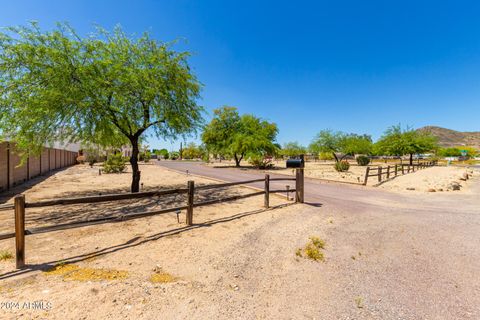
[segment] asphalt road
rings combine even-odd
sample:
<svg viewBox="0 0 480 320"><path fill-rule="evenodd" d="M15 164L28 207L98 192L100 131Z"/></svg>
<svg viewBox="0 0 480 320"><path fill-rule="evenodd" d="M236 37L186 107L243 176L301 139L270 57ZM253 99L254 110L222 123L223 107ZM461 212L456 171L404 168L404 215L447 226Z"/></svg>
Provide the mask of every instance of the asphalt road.
<svg viewBox="0 0 480 320"><path fill-rule="evenodd" d="M375 188L357 185L329 182L316 179L305 178L305 202L312 204L323 204L327 203L344 207L356 208L383 207L388 208L395 207L408 208L421 211L424 210L431 210L469 212L474 212L478 210L476 198L471 195L458 195L453 199L450 197L443 198L437 197L431 197L427 198L420 194L404 195L394 193ZM176 161L159 161L158 165L184 173L188 172L191 174L203 176L228 182L243 181L261 178L265 176L265 172L227 167L214 168L207 166L200 162ZM269 184L271 189L284 189L287 184L293 189L295 185L295 181L273 181ZM270 178L285 178L287 175L274 174L270 173ZM263 188L263 182L248 184L252 187ZM480 184L477 183L474 188L480 192ZM462 201L462 207L457 205L458 201Z"/></svg>

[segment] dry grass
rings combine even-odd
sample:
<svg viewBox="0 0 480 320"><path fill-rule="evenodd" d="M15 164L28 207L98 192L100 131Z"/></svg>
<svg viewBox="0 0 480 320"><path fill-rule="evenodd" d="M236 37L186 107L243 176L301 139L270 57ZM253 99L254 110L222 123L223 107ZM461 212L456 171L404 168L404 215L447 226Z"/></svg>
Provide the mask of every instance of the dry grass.
<svg viewBox="0 0 480 320"><path fill-rule="evenodd" d="M169 283L174 282L178 279L177 278L170 274L166 272L156 272L152 274L150 278L150 282L155 283Z"/></svg>
<svg viewBox="0 0 480 320"><path fill-rule="evenodd" d="M128 277L128 272L124 271L109 269L82 268L77 265L71 264L59 264L44 272L47 275L55 275L62 276L64 280L77 281L90 281L119 280L124 279Z"/></svg>
<svg viewBox="0 0 480 320"><path fill-rule="evenodd" d="M301 257L302 257L316 261L323 261L325 260L324 253L320 250L323 250L325 246L325 241L316 236L312 236L308 239L311 240L306 244L304 248L298 248L296 251L296 256Z"/></svg>
<svg viewBox="0 0 480 320"><path fill-rule="evenodd" d="M13 254L10 252L6 250L0 250L0 261L4 261L8 260L13 259Z"/></svg>

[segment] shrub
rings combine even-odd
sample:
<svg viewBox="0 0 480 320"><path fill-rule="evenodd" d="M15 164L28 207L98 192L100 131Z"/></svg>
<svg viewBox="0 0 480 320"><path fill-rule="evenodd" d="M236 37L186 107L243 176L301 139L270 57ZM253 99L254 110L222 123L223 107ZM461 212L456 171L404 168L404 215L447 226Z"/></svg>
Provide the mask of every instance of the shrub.
<svg viewBox="0 0 480 320"><path fill-rule="evenodd" d="M13 259L13 254L8 251L4 250L0 250L0 261L6 260Z"/></svg>
<svg viewBox="0 0 480 320"><path fill-rule="evenodd" d="M179 152L174 151L170 153L170 159L172 160L176 160L178 159L180 155Z"/></svg>
<svg viewBox="0 0 480 320"><path fill-rule="evenodd" d="M259 169L269 169L273 167L272 159L270 158L266 158L263 156L253 156L249 159L249 163L253 166Z"/></svg>
<svg viewBox="0 0 480 320"><path fill-rule="evenodd" d="M123 155L119 153L117 154L110 155L104 163L103 167L103 171L106 173L119 173L123 172L126 168L126 166Z"/></svg>
<svg viewBox="0 0 480 320"><path fill-rule="evenodd" d="M336 171L341 172L343 172L348 171L350 166L348 161L344 160L343 160L339 162L336 162L334 166Z"/></svg>
<svg viewBox="0 0 480 320"><path fill-rule="evenodd" d="M324 261L325 259L324 254L321 250L325 249L325 241L319 238L319 237L312 236L308 239L311 240L306 244L304 248L298 248L295 253L297 257L302 257L310 259L316 261Z"/></svg>
<svg viewBox="0 0 480 320"><path fill-rule="evenodd" d="M163 157L163 159L168 159L169 157L169 153L167 149L163 149L159 150L156 150L155 152L159 157Z"/></svg>
<svg viewBox="0 0 480 320"><path fill-rule="evenodd" d="M93 166L97 161L97 159L95 155L88 154L86 158L86 160L90 166L90 167L94 167Z"/></svg>
<svg viewBox="0 0 480 320"><path fill-rule="evenodd" d="M330 152L320 152L319 155L319 160L333 160L334 158L333 154Z"/></svg>
<svg viewBox="0 0 480 320"><path fill-rule="evenodd" d="M370 162L370 161L369 157L365 156L358 156L356 159L358 165L363 166L367 166Z"/></svg>
<svg viewBox="0 0 480 320"><path fill-rule="evenodd" d="M139 161L144 161L142 162L148 163L150 161L151 157L151 152L147 150L146 151L139 153Z"/></svg>

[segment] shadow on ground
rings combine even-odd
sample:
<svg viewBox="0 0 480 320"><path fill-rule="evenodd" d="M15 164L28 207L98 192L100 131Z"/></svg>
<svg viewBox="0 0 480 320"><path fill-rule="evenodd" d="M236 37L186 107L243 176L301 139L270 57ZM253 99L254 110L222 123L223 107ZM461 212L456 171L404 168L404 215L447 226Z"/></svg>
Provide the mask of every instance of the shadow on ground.
<svg viewBox="0 0 480 320"><path fill-rule="evenodd" d="M94 203L88 204L68 205L64 205L36 208L26 208L26 229L69 223L119 216L143 212L159 210L186 205L186 194L173 194L154 197ZM223 188L204 190L197 190L194 199L195 203L205 202L244 194L251 193L250 189L228 188ZM7 233L14 231L14 222L12 210L0 213L0 233ZM123 189L111 189L103 193L91 192L76 193L66 192L62 194L62 198L75 197L82 197L102 194L125 193ZM185 188L185 185L176 185L165 188L147 188L141 191L159 191L163 190Z"/></svg>
<svg viewBox="0 0 480 320"><path fill-rule="evenodd" d="M23 275L36 271L45 271L55 266L56 264L61 263L69 264L76 263L89 259L106 255L126 249L143 245L143 244L158 240L165 237L175 235L195 229L212 227L217 224L225 223L264 212L293 205L296 203L288 203L270 207L267 209L261 209L239 213L231 216L210 220L190 226L185 226L165 231L146 237L135 237L123 243L97 250L92 252L63 259L46 262L47 263L27 265L25 269L11 271L0 275L0 280L11 278L16 276Z"/></svg>

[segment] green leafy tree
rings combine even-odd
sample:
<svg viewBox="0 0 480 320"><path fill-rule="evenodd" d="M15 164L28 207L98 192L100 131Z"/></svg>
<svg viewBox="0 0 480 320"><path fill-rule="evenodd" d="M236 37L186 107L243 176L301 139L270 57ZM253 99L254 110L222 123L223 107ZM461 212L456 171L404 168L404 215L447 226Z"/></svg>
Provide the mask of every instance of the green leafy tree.
<svg viewBox="0 0 480 320"><path fill-rule="evenodd" d="M296 142L288 142L284 144L279 153L283 156L292 157L307 153L306 152L306 148L295 141Z"/></svg>
<svg viewBox="0 0 480 320"><path fill-rule="evenodd" d="M370 153L372 146L372 142L370 136L366 135L348 134L340 131L322 130L317 135L310 145L309 149L315 153L331 153L336 162L338 162L345 158L346 156L358 154L366 154Z"/></svg>
<svg viewBox="0 0 480 320"><path fill-rule="evenodd" d="M461 152L458 148L452 147L448 147L450 148L441 148L438 150L438 154L439 156L448 157L457 157L461 156Z"/></svg>
<svg viewBox="0 0 480 320"><path fill-rule="evenodd" d="M203 158L205 151L202 147L203 146L197 146L195 143L191 142L183 149L182 153L182 157L185 159L198 159Z"/></svg>
<svg viewBox="0 0 480 320"><path fill-rule="evenodd" d="M410 129L402 130L400 125L389 127L380 139L376 144L377 151L385 155L396 155L398 156L409 155L409 160L410 164L413 164L413 155L416 154L428 152L436 150L438 147L436 137L426 131L421 131Z"/></svg>
<svg viewBox="0 0 480 320"><path fill-rule="evenodd" d="M464 151L465 156L469 158L475 157L478 153L478 149L477 151L474 147L466 146L460 146L458 147L440 148L438 151L438 155L445 157L458 157L462 156L462 151Z"/></svg>
<svg viewBox="0 0 480 320"><path fill-rule="evenodd" d="M168 159L169 157L169 153L167 149L162 149L158 150L155 150L155 154L158 156L163 157L163 159Z"/></svg>
<svg viewBox="0 0 480 320"><path fill-rule="evenodd" d="M138 37L130 37L118 27L111 32L101 29L87 37L81 38L66 24L58 24L54 31L42 32L36 23L26 27L9 27L0 36L0 129L7 136L14 137L20 148L25 151L40 153L42 146L58 141L85 141L105 146L118 146L130 144L132 148L130 163L133 169L131 192L139 192L140 174L138 165L139 143L146 135L154 135L160 138L172 138L194 132L202 122L202 108L197 105L201 85L191 71L187 61L190 53L174 51L171 43L160 43L145 33Z"/></svg>
<svg viewBox="0 0 480 320"><path fill-rule="evenodd" d="M223 107L218 109L214 110L214 116L211 122L205 126L202 136L202 140L209 152L220 155L234 158L237 167L239 167L242 160L246 157L272 155L278 150L275 141L278 130L276 124L268 122L249 114L240 116L235 107Z"/></svg>

